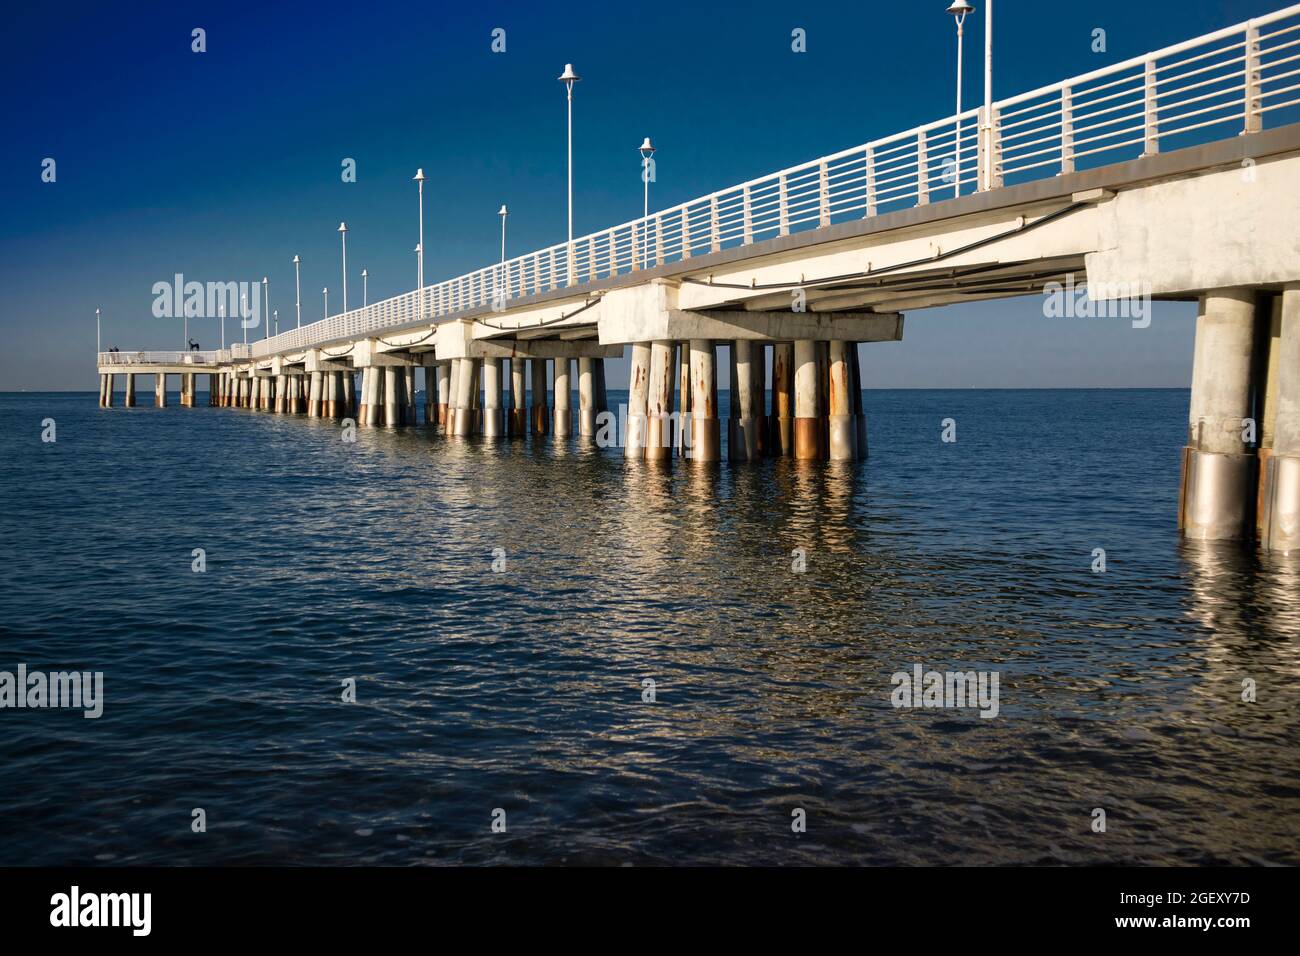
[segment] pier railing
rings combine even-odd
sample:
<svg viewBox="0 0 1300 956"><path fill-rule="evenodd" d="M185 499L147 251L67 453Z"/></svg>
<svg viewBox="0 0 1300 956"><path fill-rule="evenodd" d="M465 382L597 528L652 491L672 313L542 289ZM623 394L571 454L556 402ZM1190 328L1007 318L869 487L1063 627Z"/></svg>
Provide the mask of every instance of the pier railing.
<svg viewBox="0 0 1300 956"><path fill-rule="evenodd" d="M193 350L189 351L138 351L98 352L98 364L102 366L109 365L181 365L214 366L221 362L223 353L217 350L202 351Z"/></svg>
<svg viewBox="0 0 1300 956"><path fill-rule="evenodd" d="M1003 186L1117 162L1295 121L1300 99L1300 3L1271 14L994 103L988 113L981 107L745 182L617 226L561 243L252 343L252 356L260 357L445 317L540 292L571 287L762 240Z"/></svg>

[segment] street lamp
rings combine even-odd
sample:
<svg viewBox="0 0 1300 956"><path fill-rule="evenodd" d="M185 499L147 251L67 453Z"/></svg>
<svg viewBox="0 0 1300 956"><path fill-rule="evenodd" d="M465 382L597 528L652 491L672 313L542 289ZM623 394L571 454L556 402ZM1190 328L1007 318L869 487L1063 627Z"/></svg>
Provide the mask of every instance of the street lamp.
<svg viewBox="0 0 1300 956"><path fill-rule="evenodd" d="M338 231L341 235L342 245L343 290L343 313L347 313L347 287L346 240L346 236L348 229L345 222L341 222Z"/></svg>
<svg viewBox="0 0 1300 956"><path fill-rule="evenodd" d="M329 317L328 308L328 289L326 286L322 291L324 298L324 317L327 318Z"/></svg>
<svg viewBox="0 0 1300 956"><path fill-rule="evenodd" d="M278 310L274 310L273 314L275 330L275 334L278 335Z"/></svg>
<svg viewBox="0 0 1300 956"><path fill-rule="evenodd" d="M97 353L102 352L101 327L101 311L97 308L95 311L96 316L97 338Z"/></svg>
<svg viewBox="0 0 1300 956"><path fill-rule="evenodd" d="M960 117L962 110L963 47L964 21L967 15L974 12L975 8L964 0L955 0L946 11L954 17L957 29L956 122L955 157L954 197L960 195L962 121Z"/></svg>
<svg viewBox="0 0 1300 956"><path fill-rule="evenodd" d="M643 158L643 170L642 175L644 187L643 217L648 217L648 186L650 179L650 166L651 158L657 150L652 144L650 139L647 135L639 148L641 154Z"/></svg>
<svg viewBox="0 0 1300 956"><path fill-rule="evenodd" d="M993 0L985 0L985 48L984 107L985 167L983 174L984 186L986 190L992 188L993 180L992 139L992 112Z"/></svg>
<svg viewBox="0 0 1300 956"><path fill-rule="evenodd" d="M244 344L247 344L247 320L248 315L247 300L247 292L241 292L241 324L244 330Z"/></svg>
<svg viewBox="0 0 1300 956"><path fill-rule="evenodd" d="M368 304L368 273L366 269L363 269L361 275L363 279L363 308Z"/></svg>
<svg viewBox="0 0 1300 956"><path fill-rule="evenodd" d="M566 64L563 74L556 79L566 84L567 91L568 129L568 238L571 243L573 239L573 153L572 122L572 96L574 84L581 79L574 70L572 64Z"/></svg>
<svg viewBox="0 0 1300 956"><path fill-rule="evenodd" d="M423 258L423 185L427 178L424 174L422 168L418 168L414 180L418 183L419 201L419 233L417 249L417 280L419 289L424 287Z"/></svg>
<svg viewBox="0 0 1300 956"><path fill-rule="evenodd" d="M262 280L264 299L263 317L270 314L269 301L269 290L268 279L265 275ZM266 337L270 336L269 323L268 322Z"/></svg>
<svg viewBox="0 0 1300 956"><path fill-rule="evenodd" d="M219 313L221 332L221 349L224 350L226 345L224 331L225 307L224 301L219 304Z"/></svg>
<svg viewBox="0 0 1300 956"><path fill-rule="evenodd" d="M501 217L501 262L505 263L506 227L506 222L508 215L508 209L506 204L502 204L497 214Z"/></svg>
<svg viewBox="0 0 1300 956"><path fill-rule="evenodd" d="M301 300L300 277L300 257L296 254L292 260L295 267L295 283L296 299L297 327L301 328Z"/></svg>

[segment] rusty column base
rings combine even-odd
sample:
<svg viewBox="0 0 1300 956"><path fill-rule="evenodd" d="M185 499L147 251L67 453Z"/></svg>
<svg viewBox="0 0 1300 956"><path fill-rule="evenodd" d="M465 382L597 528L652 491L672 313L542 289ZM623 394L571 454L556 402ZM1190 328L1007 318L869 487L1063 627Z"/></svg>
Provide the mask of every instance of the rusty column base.
<svg viewBox="0 0 1300 956"><path fill-rule="evenodd" d="M540 436L548 434L550 414L548 406L544 405L534 405L532 409L531 426L532 434Z"/></svg>
<svg viewBox="0 0 1300 956"><path fill-rule="evenodd" d="M770 440L769 447L769 454L776 457L791 457L794 453L794 419L790 417L769 417Z"/></svg>
<svg viewBox="0 0 1300 956"><path fill-rule="evenodd" d="M693 418L691 425L691 443L689 457L693 462L716 462L721 460L721 440L720 421L715 418Z"/></svg>
<svg viewBox="0 0 1300 956"><path fill-rule="evenodd" d="M672 417L665 415L652 415L647 417L644 447L644 458L650 461L671 462L674 452L672 429Z"/></svg>
<svg viewBox="0 0 1300 956"><path fill-rule="evenodd" d="M753 461L761 457L759 442L759 419L752 418L728 418L728 460L735 462Z"/></svg>
<svg viewBox="0 0 1300 956"><path fill-rule="evenodd" d="M822 443L821 418L795 418L792 423L793 443L792 442L793 457L797 460L819 460L822 456Z"/></svg>
<svg viewBox="0 0 1300 956"><path fill-rule="evenodd" d="M511 408L508 413L508 431L510 436L520 438L526 437L528 433L528 410L525 408Z"/></svg>

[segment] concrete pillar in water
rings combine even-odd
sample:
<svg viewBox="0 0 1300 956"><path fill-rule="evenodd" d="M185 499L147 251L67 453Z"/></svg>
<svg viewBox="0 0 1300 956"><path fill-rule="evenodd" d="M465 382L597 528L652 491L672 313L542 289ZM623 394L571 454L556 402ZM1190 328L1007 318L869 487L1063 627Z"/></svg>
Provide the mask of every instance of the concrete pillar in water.
<svg viewBox="0 0 1300 956"><path fill-rule="evenodd" d="M677 408L679 425L676 439L676 455L683 458L689 457L690 432L691 428L691 379L690 348L689 341L678 342L676 376L678 380L678 393Z"/></svg>
<svg viewBox="0 0 1300 956"><path fill-rule="evenodd" d="M416 366L406 366L404 370L405 375L404 394L405 405L404 424L410 426L418 425L418 408L416 392Z"/></svg>
<svg viewBox="0 0 1300 956"><path fill-rule="evenodd" d="M1189 439L1184 451L1179 525L1187 538L1206 540L1242 538L1250 532L1255 496L1257 458L1244 439L1245 420L1252 417L1252 370L1255 361L1256 293L1246 289L1225 289L1201 295L1197 321L1189 421Z"/></svg>
<svg viewBox="0 0 1300 956"><path fill-rule="evenodd" d="M1278 335L1273 343L1277 356L1275 389L1270 382L1270 391L1274 392L1272 448L1263 477L1261 544L1265 549L1280 552L1300 552L1300 284L1289 285L1282 294L1278 317Z"/></svg>
<svg viewBox="0 0 1300 956"><path fill-rule="evenodd" d="M451 412L452 421L451 434L458 437L465 437L472 434L474 410L471 405L474 374L473 359L467 358L454 359L455 366L452 376L456 391Z"/></svg>
<svg viewBox="0 0 1300 956"><path fill-rule="evenodd" d="M671 341L654 341L650 347L650 360L646 392L646 411L647 421L644 456L647 460L669 462L673 453L673 431L672 424L674 371L673 364L674 347Z"/></svg>
<svg viewBox="0 0 1300 956"><path fill-rule="evenodd" d="M135 376L132 372L126 374L124 401L124 407L135 407L136 402L135 393Z"/></svg>
<svg viewBox="0 0 1300 956"><path fill-rule="evenodd" d="M441 362L434 368L436 387L436 425L446 428L448 411L450 399L450 384L451 362Z"/></svg>
<svg viewBox="0 0 1300 956"><path fill-rule="evenodd" d="M157 373L155 376L155 406L159 408L166 408L166 377L165 373ZM110 394L109 401L111 401L111 375L109 381Z"/></svg>
<svg viewBox="0 0 1300 956"><path fill-rule="evenodd" d="M378 427L384 424L383 402L384 382L384 368L377 366L366 369L368 374L365 381L365 390L366 412L365 425L372 427Z"/></svg>
<svg viewBox="0 0 1300 956"><path fill-rule="evenodd" d="M557 357L554 361L553 386L554 399L553 420L553 432L556 438L569 438L572 434L572 422L571 399L572 381L570 373L571 361L568 357Z"/></svg>
<svg viewBox="0 0 1300 956"><path fill-rule="evenodd" d="M754 381L757 371L754 359L756 350L761 355L762 345L748 340L736 340L731 343L730 413L728 420L728 460L739 462L757 460L760 456L758 409Z"/></svg>
<svg viewBox="0 0 1300 956"><path fill-rule="evenodd" d="M649 343L633 343L629 374L628 401L625 442L625 458L644 458L648 426L648 404L651 349Z"/></svg>
<svg viewBox="0 0 1300 956"><path fill-rule="evenodd" d="M756 421L756 445L758 457L764 457L768 452L770 441L766 400L766 391L768 360L768 344L757 340L752 347L753 374L752 385L752 405L754 409Z"/></svg>
<svg viewBox="0 0 1300 956"><path fill-rule="evenodd" d="M794 395L793 456L800 460L815 460L821 457L819 386L817 377L818 357L818 342L811 340L799 340L794 345Z"/></svg>
<svg viewBox="0 0 1300 956"><path fill-rule="evenodd" d="M402 417L404 376L400 367L384 367L383 372L383 419L385 427L399 427L402 423Z"/></svg>
<svg viewBox="0 0 1300 956"><path fill-rule="evenodd" d="M863 401L863 390L860 351L858 343L849 343L850 355L850 367L852 374L852 401L855 419L856 439L856 453L859 460L866 460L869 456L868 428Z"/></svg>
<svg viewBox="0 0 1300 956"><path fill-rule="evenodd" d="M361 371L361 381L359 403L357 411L357 418L358 424L367 424L370 402L370 387L373 370L369 367L363 367Z"/></svg>
<svg viewBox="0 0 1300 956"><path fill-rule="evenodd" d="M773 361L771 411L769 418L771 455L790 457L794 449L794 344L787 342L773 344Z"/></svg>
<svg viewBox="0 0 1300 956"><path fill-rule="evenodd" d="M444 433L449 436L454 435L455 418L460 386L459 380L460 372L460 359L451 359L449 363L449 382L447 418L445 422Z"/></svg>
<svg viewBox="0 0 1300 956"><path fill-rule="evenodd" d="M826 460L829 456L829 429L830 383L829 367L830 363L830 343L820 339L817 343L817 354L818 358L817 377L819 392L818 418L819 426L820 457Z"/></svg>
<svg viewBox="0 0 1300 956"><path fill-rule="evenodd" d="M721 459L720 424L717 411L716 347L711 340L690 340L691 371L691 432L690 459L700 462L715 462Z"/></svg>
<svg viewBox="0 0 1300 956"><path fill-rule="evenodd" d="M510 359L511 388L510 393L510 411L508 421L508 433L513 437L525 437L528 432L528 417L526 387L526 360L517 357Z"/></svg>
<svg viewBox="0 0 1300 956"><path fill-rule="evenodd" d="M484 359L476 358L471 360L472 375L470 396L471 422L471 434L481 434L483 429L483 405L482 392L484 369Z"/></svg>
<svg viewBox="0 0 1300 956"><path fill-rule="evenodd" d="M488 358L484 360L483 373L484 395L483 423L482 432L485 437L497 438L505 436L505 423L502 405L503 393L503 360L499 358Z"/></svg>
<svg viewBox="0 0 1300 956"><path fill-rule="evenodd" d="M549 428L549 413L547 403L547 389L546 360L542 359L529 359L531 381L530 386L532 404L531 419L531 430L534 435L545 435Z"/></svg>
<svg viewBox="0 0 1300 956"><path fill-rule="evenodd" d="M578 374L579 408L579 435L583 437L591 437L595 435L596 427L596 411L594 403L594 394L595 388L593 367L591 358L580 358L577 360Z"/></svg>
<svg viewBox="0 0 1300 956"><path fill-rule="evenodd" d="M309 389L307 411L308 417L320 417L321 413L322 373L313 371L309 376Z"/></svg>
<svg viewBox="0 0 1300 956"><path fill-rule="evenodd" d="M856 459L857 428L852 396L853 375L850 351L856 348L852 343L835 340L829 343L828 457L832 460L844 461Z"/></svg>

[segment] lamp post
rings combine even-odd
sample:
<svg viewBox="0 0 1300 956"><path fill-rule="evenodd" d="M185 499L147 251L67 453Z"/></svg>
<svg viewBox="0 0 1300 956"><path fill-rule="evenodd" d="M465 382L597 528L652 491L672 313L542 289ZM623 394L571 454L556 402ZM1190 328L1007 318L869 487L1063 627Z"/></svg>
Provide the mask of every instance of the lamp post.
<svg viewBox="0 0 1300 956"><path fill-rule="evenodd" d="M647 135L639 148L643 160L642 164L643 168L642 175L644 186L643 217L648 217L648 187L650 179L650 164L651 158L657 150L652 144L650 139Z"/></svg>
<svg viewBox="0 0 1300 956"><path fill-rule="evenodd" d="M98 353L102 351L101 326L101 311L97 308L95 311L96 318L97 338L97 361L98 359Z"/></svg>
<svg viewBox="0 0 1300 956"><path fill-rule="evenodd" d="M225 307L224 301L219 304L219 313L221 333L221 348L224 352L226 346L224 331Z"/></svg>
<svg viewBox="0 0 1300 956"><path fill-rule="evenodd" d="M363 308L368 304L368 271L364 268L361 274L363 281Z"/></svg>
<svg viewBox="0 0 1300 956"><path fill-rule="evenodd" d="M295 302L297 319L297 327L301 328L301 299L300 276L300 257L296 254L292 260L295 267L295 286L296 298Z"/></svg>
<svg viewBox="0 0 1300 956"><path fill-rule="evenodd" d="M329 317L328 308L328 288L324 287L322 291L324 298L324 317L327 318Z"/></svg>
<svg viewBox="0 0 1300 956"><path fill-rule="evenodd" d="M508 215L508 209L506 204L502 204L497 214L501 217L501 253L500 262L505 263L506 231L506 222Z"/></svg>
<svg viewBox="0 0 1300 956"><path fill-rule="evenodd" d="M962 109L963 49L964 21L967 15L975 11L974 7L965 0L955 0L946 11L954 17L957 29L956 120L954 187L954 196L960 195L961 157L962 148L961 144L962 122L960 116Z"/></svg>
<svg viewBox="0 0 1300 956"><path fill-rule="evenodd" d="M992 90L993 34L993 0L985 0L985 53L984 106L985 168L983 172L983 184L985 189L991 189L993 184L992 129Z"/></svg>
<svg viewBox="0 0 1300 956"><path fill-rule="evenodd" d="M348 312L347 303L347 281L346 236L348 229L345 222L341 222L338 231L341 237L342 245L343 294L343 313Z"/></svg>
<svg viewBox="0 0 1300 956"><path fill-rule="evenodd" d="M418 168L414 180L418 183L419 206L419 226L417 252L417 278L418 288L423 288L424 284L423 259L423 185L427 178L423 172L422 168Z"/></svg>
<svg viewBox="0 0 1300 956"><path fill-rule="evenodd" d="M241 325L243 328L244 344L247 344L247 320L248 315L247 296L247 292L241 292Z"/></svg>
<svg viewBox="0 0 1300 956"><path fill-rule="evenodd" d="M276 335L278 335L278 310L273 311L274 326L275 326L274 330Z"/></svg>
<svg viewBox="0 0 1300 956"><path fill-rule="evenodd" d="M263 318L270 314L269 301L269 290L268 279L265 275L262 280L264 304L263 313ZM266 337L269 337L270 334L268 322Z"/></svg>
<svg viewBox="0 0 1300 956"><path fill-rule="evenodd" d="M565 84L567 89L568 137L568 238L571 243L573 239L573 148L572 125L572 96L574 84L581 79L574 70L572 64L566 64L564 71L557 79Z"/></svg>

